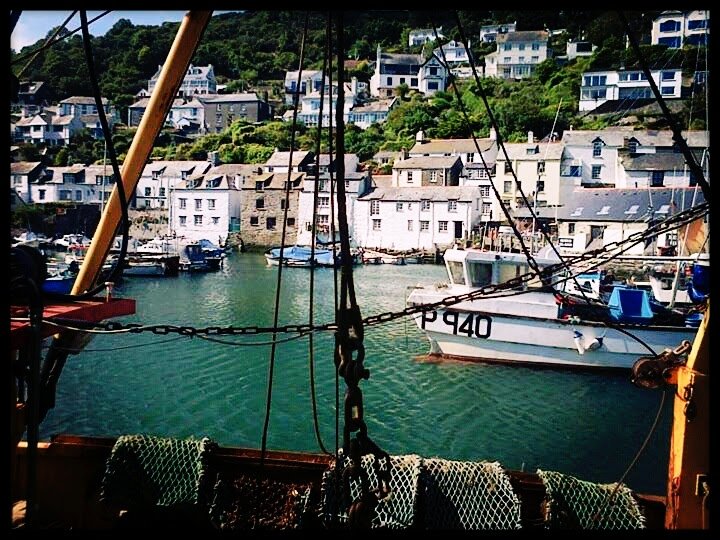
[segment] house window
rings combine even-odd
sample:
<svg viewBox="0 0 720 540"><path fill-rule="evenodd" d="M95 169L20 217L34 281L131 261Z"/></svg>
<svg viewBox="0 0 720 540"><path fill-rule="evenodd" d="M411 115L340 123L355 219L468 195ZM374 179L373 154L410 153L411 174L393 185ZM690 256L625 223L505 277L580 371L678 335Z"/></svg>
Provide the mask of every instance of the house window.
<svg viewBox="0 0 720 540"><path fill-rule="evenodd" d="M256 209L264 209L264 198L261 197L256 199Z"/></svg>
<svg viewBox="0 0 720 540"><path fill-rule="evenodd" d="M457 212L457 200L449 200L448 203L448 212Z"/></svg>
<svg viewBox="0 0 720 540"><path fill-rule="evenodd" d="M253 226L258 226L259 224L259 217L257 216L251 216L250 219L250 225Z"/></svg>
<svg viewBox="0 0 720 540"><path fill-rule="evenodd" d="M289 226L295 226L295 218L289 217L288 217L286 221L288 227Z"/></svg>
<svg viewBox="0 0 720 540"><path fill-rule="evenodd" d="M403 203L401 202L397 202L396 205L396 211L398 212L402 212L403 210Z"/></svg>
<svg viewBox="0 0 720 540"><path fill-rule="evenodd" d="M407 174L407 183L413 183L414 181L414 176L413 171L408 171Z"/></svg>
<svg viewBox="0 0 720 540"><path fill-rule="evenodd" d="M203 216L201 215L194 215L194 225L199 226L203 224Z"/></svg>
<svg viewBox="0 0 720 540"><path fill-rule="evenodd" d="M491 214L491 203L487 202L483 202L482 205L482 212L480 212L484 215L488 215Z"/></svg>
<svg viewBox="0 0 720 540"><path fill-rule="evenodd" d="M318 189L318 191L324 192L328 191L327 184L327 180L319 180Z"/></svg>
<svg viewBox="0 0 720 540"><path fill-rule="evenodd" d="M283 210L285 209L286 202L285 199L281 199L280 202L280 209Z"/></svg>
<svg viewBox="0 0 720 540"><path fill-rule="evenodd" d="M506 193L511 193L512 191L512 181L504 181L504 187L503 192Z"/></svg>
<svg viewBox="0 0 720 540"><path fill-rule="evenodd" d="M638 143L637 141L630 141L628 144L628 151L631 153L637 153Z"/></svg>
<svg viewBox="0 0 720 540"><path fill-rule="evenodd" d="M418 79L416 78L411 78L410 81L410 86L413 87L417 87L418 85Z"/></svg>
<svg viewBox="0 0 720 540"><path fill-rule="evenodd" d="M373 225L373 229L374 231L378 231L381 230L381 219L373 219L372 221Z"/></svg>
<svg viewBox="0 0 720 540"><path fill-rule="evenodd" d="M274 230L276 227L276 218L274 217L268 217L266 220L266 229L270 230Z"/></svg>
<svg viewBox="0 0 720 540"><path fill-rule="evenodd" d="M407 225L407 229L408 231L412 231L413 229L413 220L408 220Z"/></svg>
<svg viewBox="0 0 720 540"><path fill-rule="evenodd" d="M593 165L592 167L591 178L594 179L600 179L601 173L601 166L599 165Z"/></svg>
<svg viewBox="0 0 720 540"><path fill-rule="evenodd" d="M436 170L432 170L431 172L430 170L429 181L434 183L438 181L437 180L438 174Z"/></svg>
<svg viewBox="0 0 720 540"><path fill-rule="evenodd" d="M208 209L212 210L215 209L216 205L216 200L214 199L208 199ZM162 193L161 194L162 196Z"/></svg>
<svg viewBox="0 0 720 540"><path fill-rule="evenodd" d="M392 86L392 77L387 77L387 86Z"/></svg>
<svg viewBox="0 0 720 540"><path fill-rule="evenodd" d="M438 90L439 88L439 83L436 81L429 81L427 85L429 91L430 90Z"/></svg>
<svg viewBox="0 0 720 540"><path fill-rule="evenodd" d="M505 162L504 163L504 172L505 174L509 174L512 173L512 166L511 162L507 161Z"/></svg>
<svg viewBox="0 0 720 540"><path fill-rule="evenodd" d="M219 225L219 222L220 218L218 217L212 217L212 221L213 225Z"/></svg>
<svg viewBox="0 0 720 540"><path fill-rule="evenodd" d="M264 181L256 181L255 184L255 190L258 191L263 191L264 189Z"/></svg>
<svg viewBox="0 0 720 540"><path fill-rule="evenodd" d="M370 214L373 215L379 215L380 206L379 208L380 201L374 200L376 201L371 201Z"/></svg>
<svg viewBox="0 0 720 540"><path fill-rule="evenodd" d="M187 200L184 198L180 198L179 201L179 205L180 209L186 209L186 204Z"/></svg>
<svg viewBox="0 0 720 540"><path fill-rule="evenodd" d="M448 222L446 221L439 221L438 224L438 232L447 232L448 224Z"/></svg>
<svg viewBox="0 0 720 540"><path fill-rule="evenodd" d="M610 205L605 205L595 214L600 215L608 215L611 207Z"/></svg>
<svg viewBox="0 0 720 540"><path fill-rule="evenodd" d="M597 141L593 143L593 157L597 157L601 156L602 148L603 144L599 141Z"/></svg>
<svg viewBox="0 0 720 540"><path fill-rule="evenodd" d="M466 156L466 162L469 163L473 163L474 161L474 153L467 153Z"/></svg>
<svg viewBox="0 0 720 540"><path fill-rule="evenodd" d="M146 197L152 196L151 195L151 189L150 187L146 187L144 190L144 193Z"/></svg>
<svg viewBox="0 0 720 540"><path fill-rule="evenodd" d="M186 227L187 223L187 217L185 216L179 216L179 225L182 227Z"/></svg>
<svg viewBox="0 0 720 540"><path fill-rule="evenodd" d="M651 176L651 187L661 187L663 186L664 178L664 171L652 171Z"/></svg>
<svg viewBox="0 0 720 540"><path fill-rule="evenodd" d="M202 210L202 199L195 199L195 209L198 210Z"/></svg>
<svg viewBox="0 0 720 540"><path fill-rule="evenodd" d="M420 231L423 232L428 232L429 230L429 221L422 221L421 219L420 224Z"/></svg>
<svg viewBox="0 0 720 540"><path fill-rule="evenodd" d="M145 208L149 208L150 206L150 200L146 199L144 202L144 204Z"/></svg>
<svg viewBox="0 0 720 540"><path fill-rule="evenodd" d="M42 189L38 191L39 195L39 200L44 200L45 198L45 196L46 190Z"/></svg>
<svg viewBox="0 0 720 540"><path fill-rule="evenodd" d="M426 199L425 200L421 200L421 211L429 211L430 209L430 201Z"/></svg>
<svg viewBox="0 0 720 540"><path fill-rule="evenodd" d="M546 165L544 161L538 161L537 166L537 173L540 174L544 174L545 172L545 165Z"/></svg>
<svg viewBox="0 0 720 540"><path fill-rule="evenodd" d="M329 216L324 214L320 214L322 215L318 215L316 221L318 225L328 225L329 223Z"/></svg>
<svg viewBox="0 0 720 540"><path fill-rule="evenodd" d="M575 223L569 223L568 226L568 234L574 234L575 232Z"/></svg>
<svg viewBox="0 0 720 540"><path fill-rule="evenodd" d="M328 207L329 205L330 198L328 197L318 197L318 207Z"/></svg>
<svg viewBox="0 0 720 540"><path fill-rule="evenodd" d="M490 195L490 186L480 186L480 195L483 197L489 197Z"/></svg>

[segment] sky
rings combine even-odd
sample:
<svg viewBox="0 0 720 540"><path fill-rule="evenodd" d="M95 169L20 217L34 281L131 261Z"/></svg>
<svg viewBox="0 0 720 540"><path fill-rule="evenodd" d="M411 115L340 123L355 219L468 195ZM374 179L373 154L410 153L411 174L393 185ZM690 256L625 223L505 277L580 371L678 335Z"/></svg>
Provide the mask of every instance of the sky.
<svg viewBox="0 0 720 540"><path fill-rule="evenodd" d="M10 45L17 53L24 47L44 38L51 29L62 24L72 11L55 11L23 10L11 36ZM149 11L133 10L135 11L112 11L100 19L90 25L90 35L95 36L104 35L119 19L126 18L136 25L159 25L165 22L180 22L187 11ZM67 29L72 31L80 26L80 17L77 12L67 24ZM88 10L87 15L88 21L101 14L104 10L92 11ZM214 11L213 14L224 13L227 11Z"/></svg>

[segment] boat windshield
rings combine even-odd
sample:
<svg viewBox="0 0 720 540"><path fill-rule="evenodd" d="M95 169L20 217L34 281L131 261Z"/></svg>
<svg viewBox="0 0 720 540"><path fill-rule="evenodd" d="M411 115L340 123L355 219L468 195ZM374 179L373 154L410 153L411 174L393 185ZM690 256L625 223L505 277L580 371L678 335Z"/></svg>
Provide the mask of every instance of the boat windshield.
<svg viewBox="0 0 720 540"><path fill-rule="evenodd" d="M528 265L524 264L513 264L500 264L499 275L498 283L504 283L518 276L528 273L529 269Z"/></svg>
<svg viewBox="0 0 720 540"><path fill-rule="evenodd" d="M447 265L449 270L451 280L453 284L465 285L465 279L463 270L463 266L462 262L456 261L448 261Z"/></svg>
<svg viewBox="0 0 720 540"><path fill-rule="evenodd" d="M490 263L468 261L468 272L471 283L469 284L474 287L482 287L490 283L492 279L492 264Z"/></svg>

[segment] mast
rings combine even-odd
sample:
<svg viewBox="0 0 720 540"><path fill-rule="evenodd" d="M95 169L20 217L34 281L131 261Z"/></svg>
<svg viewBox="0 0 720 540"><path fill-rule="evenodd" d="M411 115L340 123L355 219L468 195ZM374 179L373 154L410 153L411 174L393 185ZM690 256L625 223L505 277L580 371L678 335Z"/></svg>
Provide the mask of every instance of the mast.
<svg viewBox="0 0 720 540"><path fill-rule="evenodd" d="M185 15L161 72L157 83L129 150L121 171L123 184L127 200L131 199L142 171L149 157L154 143L181 84L195 50L213 11L189 11ZM77 294L85 290L92 284L102 265L112 241L121 217L121 208L116 186L115 186L103 214L73 287L72 294Z"/></svg>

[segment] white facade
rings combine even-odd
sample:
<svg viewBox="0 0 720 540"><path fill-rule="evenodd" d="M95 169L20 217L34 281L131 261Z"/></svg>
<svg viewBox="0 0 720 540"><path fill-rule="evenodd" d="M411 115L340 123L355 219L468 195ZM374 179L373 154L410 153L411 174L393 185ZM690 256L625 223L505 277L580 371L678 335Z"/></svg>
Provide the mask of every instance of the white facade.
<svg viewBox="0 0 720 540"><path fill-rule="evenodd" d="M587 57L592 56L593 53L598 47L586 41L575 41L569 40L566 44L566 54L567 60L572 60L578 57Z"/></svg>
<svg viewBox="0 0 720 540"><path fill-rule="evenodd" d="M495 42L499 34L503 34L516 31L516 22L504 24L494 25L486 25L481 27L480 34L480 42Z"/></svg>
<svg viewBox="0 0 720 540"><path fill-rule="evenodd" d="M302 95L311 93L320 89L323 84L322 79L322 71L318 70L303 70L301 74L299 95ZM284 84L285 94L285 105L293 105L293 98L296 92L298 85L298 70L286 72ZM326 87L329 83L329 77L325 76L325 83Z"/></svg>
<svg viewBox="0 0 720 540"><path fill-rule="evenodd" d="M212 165L209 161L155 161L147 164L144 168L138 181L135 192L135 207L139 209L148 208L154 209L161 208L169 208L169 198L172 190L181 182L193 176L207 172Z"/></svg>
<svg viewBox="0 0 720 540"><path fill-rule="evenodd" d="M416 90L430 96L439 90L445 90L448 72L437 57L433 55L426 61L422 55L382 53L378 45L375 68L375 72L370 79L370 95L387 99L393 96L395 88L403 84L412 90Z"/></svg>
<svg viewBox="0 0 720 540"><path fill-rule="evenodd" d="M396 107L399 102L397 97L387 99L383 99L367 103L363 105L354 107L350 112L348 116L347 122L355 125L364 130L373 124L385 122L391 110Z"/></svg>
<svg viewBox="0 0 720 540"><path fill-rule="evenodd" d="M468 52L462 42L452 40L437 48L434 51L435 56L440 59L445 59L449 65L461 64L470 62ZM470 47L472 43L468 42L468 50Z"/></svg>
<svg viewBox="0 0 720 540"><path fill-rule="evenodd" d="M485 56L485 76L507 79L520 79L532 76L537 65L548 58L548 33L544 31L522 31L499 34L496 39L497 43L497 50Z"/></svg>
<svg viewBox="0 0 720 540"><path fill-rule="evenodd" d="M302 189L298 195L297 233L296 244L301 245L310 245L312 241L313 204L315 195L316 180L311 177L305 176ZM350 238L354 239L353 217L355 212L357 198L363 195L368 191L371 181L367 172L360 172L346 171L345 178L345 200L347 219ZM318 202L316 214L316 234L328 239L332 222L330 178L328 174L321 172L318 182ZM339 231L337 203L337 188L333 188L333 194L335 198L335 220L334 224L335 236L339 238Z"/></svg>
<svg viewBox="0 0 720 540"><path fill-rule="evenodd" d="M697 10L686 12L674 10L662 12L653 22L651 34L651 43L665 45L671 48L680 48L684 45L709 45L710 14L709 10Z"/></svg>
<svg viewBox="0 0 720 540"><path fill-rule="evenodd" d="M473 228L479 227L480 219L479 203L480 197L480 188L459 187L419 188L378 188L369 194L358 199L355 206L354 223L355 242L357 246L370 249L415 250L422 249L431 250L448 247L457 240L468 238Z"/></svg>
<svg viewBox="0 0 720 540"><path fill-rule="evenodd" d="M83 127L79 118L72 115L67 115L59 116L49 113L41 113L31 117L26 117L22 118L16 122L14 136L16 141L21 142L37 144L45 144L55 146L66 146L70 141L71 136L76 132Z"/></svg>
<svg viewBox="0 0 720 540"><path fill-rule="evenodd" d="M317 126L319 121L321 98L320 90L306 93L300 97L300 108L297 114L297 120L302 122L307 126ZM335 121L338 93L338 85L333 83L331 96L329 85L326 85L322 101L322 127L329 127L331 119L334 126ZM350 112L355 104L358 100L358 83L357 78L353 77L351 83L345 84L345 88L343 108L343 116L346 123L349 121ZM284 121L293 121L293 110L287 110L283 117ZM308 91L311 85L307 85Z"/></svg>
<svg viewBox="0 0 720 540"><path fill-rule="evenodd" d="M185 76L178 91L178 95L183 96L190 96L194 94L213 94L217 93L217 83L212 64L205 66L195 66L190 63ZM151 95L157 83L162 69L162 65L158 65L158 69L148 82L148 93Z"/></svg>
<svg viewBox="0 0 720 540"><path fill-rule="evenodd" d="M47 167L47 175L42 182L30 183L32 202L40 204L54 202L70 202L86 204L99 202L99 195L100 187L86 181L86 168L80 164L67 167Z"/></svg>
<svg viewBox="0 0 720 540"><path fill-rule="evenodd" d="M655 95L643 71L639 70L625 70L621 71L609 71L587 72L583 73L578 107L580 111L591 111L610 100L654 99ZM681 97L682 81L682 70L678 68L651 71L652 77L664 99L676 99Z"/></svg>
<svg viewBox="0 0 720 540"><path fill-rule="evenodd" d="M408 46L419 46L436 39L434 29L431 28L427 29L415 29L410 31L408 39ZM437 34L440 39L443 39L445 37L442 33L442 26L437 29Z"/></svg>
<svg viewBox="0 0 720 540"><path fill-rule="evenodd" d="M241 192L235 184L234 180L222 175L213 175L207 174L193 177L179 184L173 190L171 195L170 218L170 229L176 235L194 241L202 239L207 239L215 243L223 244L227 238L229 231L240 223Z"/></svg>

